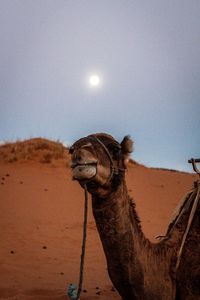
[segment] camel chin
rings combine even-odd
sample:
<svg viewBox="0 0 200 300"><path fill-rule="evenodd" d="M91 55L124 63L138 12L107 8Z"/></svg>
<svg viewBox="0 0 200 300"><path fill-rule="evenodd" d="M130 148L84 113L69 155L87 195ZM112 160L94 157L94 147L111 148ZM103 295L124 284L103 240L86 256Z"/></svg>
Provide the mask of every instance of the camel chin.
<svg viewBox="0 0 200 300"><path fill-rule="evenodd" d="M82 180L86 181L91 179L96 176L97 169L96 165L92 164L85 164L83 165L78 165L76 166L72 169L73 179L80 181Z"/></svg>

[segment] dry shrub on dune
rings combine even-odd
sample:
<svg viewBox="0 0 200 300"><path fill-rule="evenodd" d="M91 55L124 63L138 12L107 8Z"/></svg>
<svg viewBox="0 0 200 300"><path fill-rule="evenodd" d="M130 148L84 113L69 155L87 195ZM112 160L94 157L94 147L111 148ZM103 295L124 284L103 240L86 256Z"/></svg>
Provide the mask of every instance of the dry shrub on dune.
<svg viewBox="0 0 200 300"><path fill-rule="evenodd" d="M0 147L0 160L3 161L12 163L18 161L27 161L31 160L33 161L37 161L41 163L51 163L56 160L67 160L67 148L63 146L62 142L56 141L52 141L47 139L41 138L35 138L24 141L17 141L14 143L6 143Z"/></svg>

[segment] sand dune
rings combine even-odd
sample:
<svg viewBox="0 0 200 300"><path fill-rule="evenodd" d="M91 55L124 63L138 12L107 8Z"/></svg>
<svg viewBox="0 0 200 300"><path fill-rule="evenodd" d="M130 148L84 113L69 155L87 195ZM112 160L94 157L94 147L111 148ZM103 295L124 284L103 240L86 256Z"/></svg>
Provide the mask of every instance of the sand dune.
<svg viewBox="0 0 200 300"><path fill-rule="evenodd" d="M65 149L60 150L59 155L53 157L57 150L48 155L47 147L40 148L39 156L34 154L37 149L33 149L31 155L25 151L26 157L22 155L24 148L18 145L18 151L15 144L15 150L10 152L8 148L0 149L0 232L1 239L0 256L0 299L19 300L48 300L58 300L67 299L66 290L69 283L78 283L78 277L81 246L84 196L82 190L77 182L71 180L71 175L69 165L69 158ZM155 236L164 234L170 219L173 210L181 198L191 187L196 177L192 174L147 168L130 162L127 174L127 183L129 191L136 203L141 220L143 229L147 237L154 241ZM109 300L120 299L119 294L114 290L107 274L105 259L101 244L95 226L90 206L89 212L87 246L84 279L84 290L80 299L96 299ZM17 159L9 159L9 152ZM46 159L42 159L45 151Z"/></svg>

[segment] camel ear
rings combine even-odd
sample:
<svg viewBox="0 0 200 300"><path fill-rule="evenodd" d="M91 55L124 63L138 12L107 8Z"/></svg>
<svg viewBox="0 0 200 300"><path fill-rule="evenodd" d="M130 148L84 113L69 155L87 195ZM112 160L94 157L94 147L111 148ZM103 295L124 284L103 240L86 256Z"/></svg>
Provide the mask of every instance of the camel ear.
<svg viewBox="0 0 200 300"><path fill-rule="evenodd" d="M121 152L123 156L125 164L126 165L128 163L130 155L133 151L133 142L129 135L125 136L121 143Z"/></svg>

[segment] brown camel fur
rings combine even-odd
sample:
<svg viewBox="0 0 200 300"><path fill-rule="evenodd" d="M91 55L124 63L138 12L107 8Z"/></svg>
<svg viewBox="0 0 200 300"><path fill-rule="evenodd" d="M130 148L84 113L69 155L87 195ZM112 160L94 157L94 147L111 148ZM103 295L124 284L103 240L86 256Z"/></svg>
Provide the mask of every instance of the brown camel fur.
<svg viewBox="0 0 200 300"><path fill-rule="evenodd" d="M123 300L196 300L200 299L200 226L199 205L195 214L191 229L189 233L186 241L178 270L175 268L177 259L177 255L186 226L190 210L190 206L186 209L177 222L173 221L169 226L166 237L157 243L151 243L143 234L133 200L129 197L125 181L125 172L127 159L132 150L133 143L129 137L125 137L120 145L112 136L103 133L88 136L79 140L69 149L72 156L72 165L73 179L78 180L82 187L85 183L92 196L92 206L97 228L100 236L107 261L109 275L113 284L121 296Z"/></svg>

